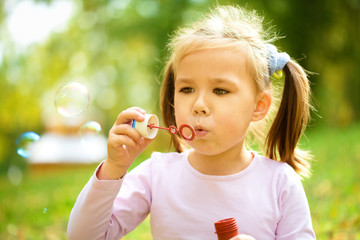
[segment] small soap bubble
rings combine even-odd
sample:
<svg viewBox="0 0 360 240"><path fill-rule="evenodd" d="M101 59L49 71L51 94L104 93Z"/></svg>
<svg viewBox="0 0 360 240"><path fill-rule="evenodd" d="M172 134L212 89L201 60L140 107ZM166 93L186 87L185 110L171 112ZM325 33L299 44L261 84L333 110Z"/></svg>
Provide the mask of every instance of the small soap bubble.
<svg viewBox="0 0 360 240"><path fill-rule="evenodd" d="M7 230L10 235L13 236L17 236L18 234L18 227L16 225L9 223L7 226Z"/></svg>
<svg viewBox="0 0 360 240"><path fill-rule="evenodd" d="M89 147L89 148L93 147L97 147L99 143L102 139L102 130L101 126L98 122L94 121L89 121L82 125L79 130L79 133L82 145L85 147Z"/></svg>
<svg viewBox="0 0 360 240"><path fill-rule="evenodd" d="M86 87L79 83L75 82L71 82L58 89L55 95L55 105L57 109L60 114L66 117L71 117L79 115L85 111L88 107L90 102L90 96L88 91Z"/></svg>
<svg viewBox="0 0 360 240"><path fill-rule="evenodd" d="M81 126L79 132L80 136L93 135L101 135L102 131L101 125L98 122L94 121L90 121L88 122L87 122Z"/></svg>
<svg viewBox="0 0 360 240"><path fill-rule="evenodd" d="M12 165L8 168L7 175L10 182L11 183L16 186L20 184L21 183L23 178L23 174L20 168L14 165Z"/></svg>
<svg viewBox="0 0 360 240"><path fill-rule="evenodd" d="M25 132L18 137L16 141L17 152L21 157L28 158L32 156L33 154L33 147L35 143L39 141L40 137L37 133L33 132Z"/></svg>
<svg viewBox="0 0 360 240"><path fill-rule="evenodd" d="M47 208L44 208L43 211L44 214L47 214Z"/></svg>

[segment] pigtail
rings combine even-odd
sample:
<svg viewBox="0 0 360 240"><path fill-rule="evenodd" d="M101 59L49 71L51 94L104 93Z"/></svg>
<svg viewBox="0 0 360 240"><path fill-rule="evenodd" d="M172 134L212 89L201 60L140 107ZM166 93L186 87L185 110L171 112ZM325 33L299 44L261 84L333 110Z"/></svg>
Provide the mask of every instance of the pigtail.
<svg viewBox="0 0 360 240"><path fill-rule="evenodd" d="M271 126L266 139L265 151L267 156L272 159L286 162L299 174L305 177L309 176L309 171L310 165L308 161L310 156L304 151L297 149L297 144L309 121L310 109L309 99L310 95L310 88L307 76L302 67L293 61L289 61L283 69L285 76L285 81L283 91L282 98L278 112Z"/></svg>
<svg viewBox="0 0 360 240"><path fill-rule="evenodd" d="M161 107L162 117L165 125L168 127L172 125L176 125L175 115L174 108L174 92L175 88L174 83L174 72L171 60L166 67L163 75L163 79L161 93ZM176 152L183 152L185 149L184 144L181 138L176 134L172 134L172 142L174 146Z"/></svg>

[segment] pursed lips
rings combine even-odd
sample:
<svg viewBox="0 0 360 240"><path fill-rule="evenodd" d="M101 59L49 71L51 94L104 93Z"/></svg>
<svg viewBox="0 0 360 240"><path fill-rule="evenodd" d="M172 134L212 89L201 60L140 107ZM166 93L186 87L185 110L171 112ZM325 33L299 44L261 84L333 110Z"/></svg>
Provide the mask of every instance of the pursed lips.
<svg viewBox="0 0 360 240"><path fill-rule="evenodd" d="M208 130L204 128L204 127L200 125L196 125L194 128L196 133L196 137L201 137L205 136L208 132Z"/></svg>

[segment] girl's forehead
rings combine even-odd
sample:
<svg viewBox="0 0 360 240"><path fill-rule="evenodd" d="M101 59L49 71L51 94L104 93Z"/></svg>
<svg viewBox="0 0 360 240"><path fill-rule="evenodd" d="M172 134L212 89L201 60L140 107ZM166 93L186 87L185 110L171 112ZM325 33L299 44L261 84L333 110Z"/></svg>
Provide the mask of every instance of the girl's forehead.
<svg viewBox="0 0 360 240"><path fill-rule="evenodd" d="M196 82L201 79L206 79L205 83L217 84L233 82L236 83L240 79L252 79L251 74L247 66L247 61L246 57L238 52L235 52L230 49L206 49L208 50L195 51L183 57L179 62L177 70L174 75L174 79L176 83L183 82L183 83Z"/></svg>
<svg viewBox="0 0 360 240"><path fill-rule="evenodd" d="M183 65L184 62L188 62L190 61L194 62L199 61L199 63L204 62L210 63L219 61L219 59L225 62L231 63L236 63L234 67L244 68L248 69L249 63L249 58L248 53L246 50L239 48L230 48L201 48L193 49L178 55L174 58L173 65L174 75L176 76L179 69L179 65Z"/></svg>
<svg viewBox="0 0 360 240"><path fill-rule="evenodd" d="M208 42L204 41L203 43L197 43L197 42L185 44L184 45L177 48L174 52L175 59L181 60L181 59L190 54L198 52L207 51L207 52L230 51L238 53L242 55L245 54L249 54L248 46L238 42L237 43L229 42L222 43L220 42L214 42L216 43Z"/></svg>

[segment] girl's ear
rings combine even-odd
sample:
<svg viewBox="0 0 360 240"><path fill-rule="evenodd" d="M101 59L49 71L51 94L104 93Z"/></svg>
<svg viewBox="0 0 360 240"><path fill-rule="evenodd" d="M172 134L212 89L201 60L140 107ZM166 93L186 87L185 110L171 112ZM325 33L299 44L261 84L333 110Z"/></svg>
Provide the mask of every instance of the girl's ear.
<svg viewBox="0 0 360 240"><path fill-rule="evenodd" d="M264 91L260 93L257 98L257 102L253 113L252 120L253 121L257 121L261 120L265 117L268 112L270 108L272 99L270 94L267 92Z"/></svg>

